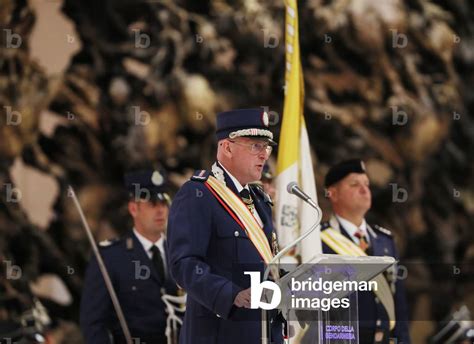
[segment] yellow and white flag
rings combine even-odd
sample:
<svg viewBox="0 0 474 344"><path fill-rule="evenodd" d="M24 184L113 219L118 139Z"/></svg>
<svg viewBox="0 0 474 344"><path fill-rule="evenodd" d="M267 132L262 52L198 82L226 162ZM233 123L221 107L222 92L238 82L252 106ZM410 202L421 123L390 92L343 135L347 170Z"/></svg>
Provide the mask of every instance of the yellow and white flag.
<svg viewBox="0 0 474 344"><path fill-rule="evenodd" d="M304 86L300 55L298 25L297 0L285 0L286 14L286 35L285 39L286 51L285 96L283 118L280 135L277 163L277 169L276 186L278 195L276 209L276 224L280 248L284 247L313 225L317 215L314 209L293 195L289 194L286 190L287 184L294 181L317 203L316 187L308 136L303 113ZM322 251L319 231L314 231L309 237L305 238L295 252L300 254L303 262Z"/></svg>

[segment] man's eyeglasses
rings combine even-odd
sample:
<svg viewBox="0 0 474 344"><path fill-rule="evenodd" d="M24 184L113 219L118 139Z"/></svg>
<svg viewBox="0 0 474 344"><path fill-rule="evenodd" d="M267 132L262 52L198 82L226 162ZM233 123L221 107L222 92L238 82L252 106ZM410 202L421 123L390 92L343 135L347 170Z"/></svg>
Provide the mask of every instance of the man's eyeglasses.
<svg viewBox="0 0 474 344"><path fill-rule="evenodd" d="M274 148L267 143L263 143L257 142L249 144L246 144L232 140L227 140L232 143L250 148L250 152L252 155L256 155L260 153L261 153L264 149L269 156Z"/></svg>

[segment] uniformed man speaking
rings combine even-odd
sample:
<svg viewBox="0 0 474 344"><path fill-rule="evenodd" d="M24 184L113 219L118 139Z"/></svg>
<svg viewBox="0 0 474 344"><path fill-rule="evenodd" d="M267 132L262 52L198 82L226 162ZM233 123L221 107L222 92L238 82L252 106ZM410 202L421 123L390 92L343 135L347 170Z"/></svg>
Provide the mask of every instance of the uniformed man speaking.
<svg viewBox="0 0 474 344"><path fill-rule="evenodd" d="M372 200L368 179L363 161L356 159L341 162L330 169L325 180L325 184L334 213L329 222L323 223L321 237L323 241L323 253L334 253L348 255L392 256L398 259L398 254L390 231L377 225L371 226L365 221L365 216L371 205ZM387 283L379 283L377 292L359 292L359 343L367 344L378 343L389 343L410 344L407 319L407 310L403 284L393 272L384 275Z"/></svg>
<svg viewBox="0 0 474 344"><path fill-rule="evenodd" d="M260 109L244 109L220 113L217 117L217 160L209 171L198 171L177 193L170 211L168 234L168 241L170 256L170 270L178 285L185 289L188 296L186 313L180 336L180 344L223 344L242 343L257 344L261 339L261 323L260 310L250 309L250 278L244 271L260 271L262 277L266 264L272 259L274 243L271 209L271 200L260 187L248 184L260 180L265 161L269 158L274 143L272 134L268 129L268 115ZM272 343L282 343L281 322L272 321Z"/></svg>
<svg viewBox="0 0 474 344"><path fill-rule="evenodd" d="M176 294L177 286L170 276L166 262L165 236L170 200L164 188L165 184L164 174L150 169L137 171L127 174L125 180L129 195L128 209L133 219L134 227L123 239L101 243L100 251L109 274L130 331L135 343L159 344L167 342L165 337L166 319L165 306L161 298L163 293ZM87 344L104 344L111 343L118 344L126 342L107 290L96 259L92 259L86 274L81 304L80 324Z"/></svg>

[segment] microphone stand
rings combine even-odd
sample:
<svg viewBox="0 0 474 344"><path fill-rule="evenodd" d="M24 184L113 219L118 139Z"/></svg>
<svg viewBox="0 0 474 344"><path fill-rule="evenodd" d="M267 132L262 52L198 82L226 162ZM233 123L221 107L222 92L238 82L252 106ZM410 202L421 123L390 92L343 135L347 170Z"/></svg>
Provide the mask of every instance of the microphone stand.
<svg viewBox="0 0 474 344"><path fill-rule="evenodd" d="M311 199L305 199L296 195L316 210L318 214L315 224L311 227L299 237L297 238L278 253L270 262L267 266L264 273L263 281L267 280L269 274L271 269L276 267L272 267L272 264L276 262L296 245L311 234L315 229L320 229L320 223L322 219L322 211L318 205ZM267 310L262 309L261 313L262 321L262 333L261 344L270 344L269 339L270 331L267 318Z"/></svg>

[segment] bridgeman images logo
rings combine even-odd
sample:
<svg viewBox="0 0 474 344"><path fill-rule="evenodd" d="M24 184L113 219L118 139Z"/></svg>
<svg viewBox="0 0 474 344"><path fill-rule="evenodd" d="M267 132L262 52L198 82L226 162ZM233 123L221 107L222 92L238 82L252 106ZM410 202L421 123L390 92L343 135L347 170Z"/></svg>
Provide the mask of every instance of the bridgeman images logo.
<svg viewBox="0 0 474 344"><path fill-rule="evenodd" d="M287 289L285 286L285 298L284 303L290 306L291 309L309 309L327 311L338 308L350 308L350 301L348 297L331 297L337 292L342 292L342 295L349 295L353 292L364 291L372 291L376 292L378 288L377 282L373 280L369 281L353 281L349 280L337 281L324 280L320 277L314 279L311 277L301 281L292 277ZM280 304L282 300L282 291L276 283L271 281L265 281L261 282L261 277L260 272L243 272L250 277L251 297L250 308L255 309L271 310L277 308ZM266 298L270 295L269 291L271 291L271 300L262 301L262 295L265 291Z"/></svg>
<svg viewBox="0 0 474 344"><path fill-rule="evenodd" d="M260 272L245 272L246 275L250 275L251 289L251 309L258 309L271 310L277 308L281 301L281 291L278 285L271 281L267 281L261 282ZM268 289L273 291L272 299L269 303L261 301L262 296L264 289Z"/></svg>

